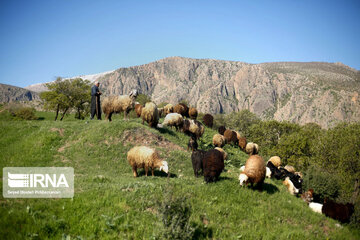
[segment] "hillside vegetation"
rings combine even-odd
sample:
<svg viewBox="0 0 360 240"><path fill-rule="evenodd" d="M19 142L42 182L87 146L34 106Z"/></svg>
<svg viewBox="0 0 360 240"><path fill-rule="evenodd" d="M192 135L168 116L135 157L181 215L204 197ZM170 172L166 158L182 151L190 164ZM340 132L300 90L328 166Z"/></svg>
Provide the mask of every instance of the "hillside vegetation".
<svg viewBox="0 0 360 240"><path fill-rule="evenodd" d="M205 184L202 178L194 178L190 157L192 152L186 150L188 138L184 134L168 128L153 129L141 124L140 119L132 119L125 121L119 116L115 117L113 122L74 120L74 116L66 117L63 122L54 122L54 113L40 112L36 113L39 120L25 121L15 121L4 110L0 114L0 167L73 167L75 174L75 194L73 199L8 199L0 198L0 235L2 239L170 239L190 237L196 239L360 239L360 231L350 225L339 225L336 221L314 212L300 199L290 195L280 181L266 179L264 191L260 192L247 188L241 188L238 181L239 167L246 162L247 156L236 147L227 145L223 148L229 155L226 165L226 172L222 172L220 181L212 184ZM127 150L136 145L148 145L158 149L162 157L168 161L170 176L155 170L155 177L145 177L142 170L138 178L134 178L126 157ZM211 148L211 140L216 131L207 127L198 147L205 149ZM264 149L263 155L272 152L264 147L265 142L258 142Z"/></svg>

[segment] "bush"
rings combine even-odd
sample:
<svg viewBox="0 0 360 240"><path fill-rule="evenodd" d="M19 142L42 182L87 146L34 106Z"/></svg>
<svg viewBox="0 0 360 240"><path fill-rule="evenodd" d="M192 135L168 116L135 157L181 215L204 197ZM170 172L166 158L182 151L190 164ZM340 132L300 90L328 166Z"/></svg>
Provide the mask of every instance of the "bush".
<svg viewBox="0 0 360 240"><path fill-rule="evenodd" d="M144 94L139 94L136 99L136 101L140 103L140 104L144 106L147 102L151 102L151 97L148 96Z"/></svg>
<svg viewBox="0 0 360 240"><path fill-rule="evenodd" d="M168 190L164 195L164 200L160 203L158 203L158 211L161 218L161 222L163 223L163 230L160 234L159 239L192 239L196 230L190 224L189 220L191 213L191 206L188 202L186 196L175 196L172 190Z"/></svg>
<svg viewBox="0 0 360 240"><path fill-rule="evenodd" d="M336 175L327 172L323 169L319 167L315 166L311 166L305 173L304 171L304 175L303 190L307 190L311 188L314 190L314 202L322 202L326 197L330 199L335 200L339 195L340 188L339 183L339 179Z"/></svg>
<svg viewBox="0 0 360 240"><path fill-rule="evenodd" d="M9 112L15 119L32 120L36 120L37 118L35 115L36 111L34 108L30 107L26 107L22 105L18 104L9 104L7 108Z"/></svg>

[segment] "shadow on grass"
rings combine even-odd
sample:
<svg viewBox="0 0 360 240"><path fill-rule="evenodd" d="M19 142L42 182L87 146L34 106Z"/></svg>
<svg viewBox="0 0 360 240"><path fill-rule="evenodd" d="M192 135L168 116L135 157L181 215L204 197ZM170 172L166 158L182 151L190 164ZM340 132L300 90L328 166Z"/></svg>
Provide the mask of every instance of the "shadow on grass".
<svg viewBox="0 0 360 240"><path fill-rule="evenodd" d="M279 190L275 185L267 183L263 183L263 191L265 191L269 194L273 194L277 192L279 192Z"/></svg>
<svg viewBox="0 0 360 240"><path fill-rule="evenodd" d="M207 227L207 226L195 223L192 223L192 227L195 229L193 237L193 239L212 239L213 235L213 229L211 227Z"/></svg>
<svg viewBox="0 0 360 240"><path fill-rule="evenodd" d="M162 177L177 178L177 175L172 173L167 174L167 173L160 171L155 170L154 172L154 176L157 177ZM141 170L143 171L138 171L138 177L142 177L143 175L145 178L145 170ZM148 177L152 177L151 172L149 169L148 173Z"/></svg>
<svg viewBox="0 0 360 240"><path fill-rule="evenodd" d="M46 119L43 117L39 117L35 120L42 121Z"/></svg>
<svg viewBox="0 0 360 240"><path fill-rule="evenodd" d="M177 136L176 135L172 130L165 128L156 128L161 134L165 134L165 133L173 136Z"/></svg>

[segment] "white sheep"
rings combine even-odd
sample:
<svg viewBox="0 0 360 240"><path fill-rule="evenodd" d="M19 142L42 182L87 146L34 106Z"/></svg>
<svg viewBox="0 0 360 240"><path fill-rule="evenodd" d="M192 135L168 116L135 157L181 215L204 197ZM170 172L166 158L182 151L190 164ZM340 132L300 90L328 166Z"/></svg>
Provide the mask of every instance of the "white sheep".
<svg viewBox="0 0 360 240"><path fill-rule="evenodd" d="M145 120L149 125L151 127L156 127L159 121L159 116L158 109L155 103L151 102L147 102L145 105L145 107L143 107L141 113L141 114L142 121L143 125Z"/></svg>
<svg viewBox="0 0 360 240"><path fill-rule="evenodd" d="M146 177L148 173L148 169L151 168L152 176L154 176L154 168L158 168L166 173L168 173L168 163L160 158L158 152L155 150L146 146L136 146L129 150L127 154L127 159L129 163L132 167L134 178L138 176L137 172L137 168L143 168L145 169L145 173Z"/></svg>
<svg viewBox="0 0 360 240"><path fill-rule="evenodd" d="M111 96L105 98L102 102L102 109L105 114L105 119L108 119L109 121L113 120L111 118L113 113L117 113L124 112L124 119L126 119L127 115L130 111L130 110L134 109L135 104L135 100L138 94L137 90L135 89L131 91L129 95Z"/></svg>
<svg viewBox="0 0 360 240"><path fill-rule="evenodd" d="M321 214L322 212L322 210L323 204L312 202L310 202L309 205L310 209L313 210L313 211Z"/></svg>
<svg viewBox="0 0 360 240"><path fill-rule="evenodd" d="M183 118L181 114L175 113L171 113L167 114L164 120L163 125L173 127L174 125L177 131L183 124Z"/></svg>

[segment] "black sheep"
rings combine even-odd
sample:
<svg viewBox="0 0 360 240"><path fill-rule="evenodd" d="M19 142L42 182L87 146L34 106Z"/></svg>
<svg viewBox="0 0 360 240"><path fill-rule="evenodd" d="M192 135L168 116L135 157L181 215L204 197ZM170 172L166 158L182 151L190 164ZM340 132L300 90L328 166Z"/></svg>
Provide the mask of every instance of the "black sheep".
<svg viewBox="0 0 360 240"><path fill-rule="evenodd" d="M226 127L224 126L220 126L218 129L218 133L222 135L224 135L225 130L226 132Z"/></svg>
<svg viewBox="0 0 360 240"><path fill-rule="evenodd" d="M324 203L322 209L322 213L329 217L330 217L343 223L348 223L352 214L353 214L354 210L354 205L350 203L344 204L337 203L333 201L326 198L325 197Z"/></svg>
<svg viewBox="0 0 360 240"><path fill-rule="evenodd" d="M214 119L212 115L208 114L205 114L203 117L203 122L207 127L212 128L213 124L213 119Z"/></svg>
<svg viewBox="0 0 360 240"><path fill-rule="evenodd" d="M201 150L196 150L194 151L193 151L191 156L192 164L194 172L195 177L198 177L199 175L199 173L200 169L203 174L203 159L206 152L207 151Z"/></svg>
<svg viewBox="0 0 360 240"><path fill-rule="evenodd" d="M188 145L187 151L188 150L189 150L190 147L192 151L197 150L198 146L198 144L196 140L196 137L193 135L192 135L189 140Z"/></svg>
<svg viewBox="0 0 360 240"><path fill-rule="evenodd" d="M271 173L271 177L273 177L277 179L278 180L283 180L287 177L289 177L289 178L293 184L299 191L301 194L302 184L302 180L300 176L296 174L292 173L288 171L284 168L282 167L278 168L274 166L274 164L270 161L268 161L267 166L270 169Z"/></svg>
<svg viewBox="0 0 360 240"><path fill-rule="evenodd" d="M203 162L203 167L204 179L206 183L218 181L220 175L224 168L224 160L223 155L220 151L213 149L211 149L204 154L202 164Z"/></svg>

